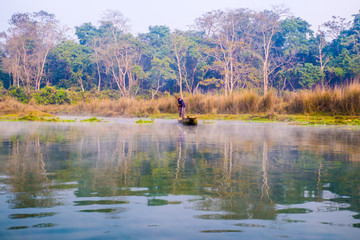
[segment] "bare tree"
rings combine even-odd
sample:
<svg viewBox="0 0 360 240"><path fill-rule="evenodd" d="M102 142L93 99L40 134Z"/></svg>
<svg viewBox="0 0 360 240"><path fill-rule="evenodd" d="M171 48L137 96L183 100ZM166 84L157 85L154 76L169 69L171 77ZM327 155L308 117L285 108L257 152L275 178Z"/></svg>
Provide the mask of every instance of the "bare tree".
<svg viewBox="0 0 360 240"><path fill-rule="evenodd" d="M331 77L326 83L325 80L325 72L326 66L330 60L330 57L326 55L325 50L324 52L325 47L329 45L330 42L334 39L338 38L341 32L346 30L351 26L351 22L346 20L345 18L337 17L333 16L331 20L318 27L318 30L316 35L317 51L318 49L317 57L317 61L319 62L322 75L321 83L323 87L327 85L331 80Z"/></svg>
<svg viewBox="0 0 360 240"><path fill-rule="evenodd" d="M182 86L184 82L186 82L187 78L186 63L186 52L188 48L189 43L184 34L179 31L177 31L171 35L171 40L170 38L171 44L171 48L175 57L178 75L177 81L179 88L180 92L180 96L183 97L183 91Z"/></svg>
<svg viewBox="0 0 360 240"><path fill-rule="evenodd" d="M287 14L288 10L281 7L274 7L273 11L265 11L254 14L255 29L255 40L251 43L253 43L252 50L253 54L261 61L262 67L263 87L264 91L264 95L267 93L269 85L269 78L271 65L273 60L272 56L273 40L274 35L280 30L280 21L281 17Z"/></svg>
<svg viewBox="0 0 360 240"><path fill-rule="evenodd" d="M247 27L251 14L247 9L237 9L233 10L229 10L225 12L221 11L215 11L205 14L203 17L196 20L197 28L203 31L208 39L214 43L215 47L208 48L205 52L215 59L213 64L213 68L219 71L223 77L224 91L225 95L231 94L235 88L246 76L244 53L248 45L249 32L242 29Z"/></svg>
<svg viewBox="0 0 360 240"><path fill-rule="evenodd" d="M100 87L101 78L100 73L100 66L105 67L105 73L112 77L113 81L118 87L120 91L120 95L123 96L131 97L134 91L136 91L137 81L136 75L132 72L140 57L140 49L134 44L135 40L131 35L126 33L129 31L128 20L118 11L109 10L105 12L101 22L101 27L111 34L104 34L101 39L95 40L93 48L95 62L97 66L99 77L98 91Z"/></svg>
<svg viewBox="0 0 360 240"><path fill-rule="evenodd" d="M103 56L107 75L108 74L113 78L120 91L121 96L131 97L132 91L137 84L136 79L132 71L137 62L139 58L139 52L133 44L129 41L125 39L109 44L105 45L103 51Z"/></svg>
<svg viewBox="0 0 360 240"><path fill-rule="evenodd" d="M327 42L337 38L340 34L343 31L349 29L349 28L351 25L351 21L348 21L344 18L333 16L332 15L332 20L328 21L321 26L327 30L323 30L323 31L325 34Z"/></svg>
<svg viewBox="0 0 360 240"><path fill-rule="evenodd" d="M63 39L63 33L59 26L58 27L58 22L53 14L49 14L43 10L33 15L38 19L36 28L38 41L38 46L34 54L34 65L36 66L34 72L35 87L38 91L40 88L41 82L44 75L44 68L49 51L61 40Z"/></svg>
<svg viewBox="0 0 360 240"><path fill-rule="evenodd" d="M6 48L5 46L3 46L4 50L5 53L6 51L6 57L2 59L2 68L10 74L12 81L11 85L15 86L20 87L20 80L21 74L20 76L21 71L20 66L20 61L21 55L20 51L17 47L16 41L13 39L9 39L6 44ZM5 32L2 36L6 37Z"/></svg>
<svg viewBox="0 0 360 240"><path fill-rule="evenodd" d="M318 54L317 56L319 64L320 64L320 69L323 74L321 81L321 83L323 87L326 85L324 81L325 73L324 75L325 70L325 66L326 66L330 59L329 57L325 55L324 49L327 45L326 36L325 32L323 31L319 28L318 31L318 35L317 33L316 39Z"/></svg>
<svg viewBox="0 0 360 240"><path fill-rule="evenodd" d="M27 88L29 93L31 85L36 89L39 89L44 76L44 68L49 51L62 39L62 32L54 15L43 11L31 14L27 13L17 13L12 16L9 22L11 26L6 33L3 33L2 36L5 40L4 48L6 57L3 61L3 67L13 78L13 85L21 86L20 83Z"/></svg>
<svg viewBox="0 0 360 240"><path fill-rule="evenodd" d="M120 11L114 10L109 10L109 9L104 12L100 22L101 25L104 26L108 25L108 27L110 27L113 39L116 41L120 35L121 36L123 34L128 33L130 29L128 21Z"/></svg>
<svg viewBox="0 0 360 240"><path fill-rule="evenodd" d="M101 81L102 83L101 72L102 66L104 66L104 61L105 61L104 57L103 50L104 43L102 38L98 37L93 40L91 47L93 51L92 60L95 63L97 72L98 74L98 89L96 90L100 91L101 89Z"/></svg>
<svg viewBox="0 0 360 240"><path fill-rule="evenodd" d="M205 38L208 39L218 33L221 28L222 28L221 23L221 19L223 18L224 12L220 10L216 10L204 14L202 17L196 19L195 22L195 28L199 29L199 30L204 32Z"/></svg>

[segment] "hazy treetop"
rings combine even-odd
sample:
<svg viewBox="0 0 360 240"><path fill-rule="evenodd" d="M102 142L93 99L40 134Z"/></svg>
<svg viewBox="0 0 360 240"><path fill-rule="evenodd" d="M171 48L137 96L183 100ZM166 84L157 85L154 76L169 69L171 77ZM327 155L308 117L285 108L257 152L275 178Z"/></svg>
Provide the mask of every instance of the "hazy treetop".
<svg viewBox="0 0 360 240"><path fill-rule="evenodd" d="M73 28L87 22L91 22L97 24L104 12L109 9L120 11L129 21L132 33L143 33L147 32L149 26L160 25L165 25L173 29L180 29L185 30L190 25L194 23L194 20L206 12L219 9L225 10L231 8L246 8L257 10L271 9L275 5L279 5L283 4L290 9L292 15L302 18L311 24L314 30L323 23L330 20L332 16L339 16L351 20L351 15L359 12L360 5L358 0L282 0L224 0L220 1L216 0L140 0L133 1L123 0L54 0L50 1L46 0L34 0L30 1L26 0L0 0L0 32L5 30L9 27L8 22L13 13L37 12L44 10L55 15L63 24Z"/></svg>

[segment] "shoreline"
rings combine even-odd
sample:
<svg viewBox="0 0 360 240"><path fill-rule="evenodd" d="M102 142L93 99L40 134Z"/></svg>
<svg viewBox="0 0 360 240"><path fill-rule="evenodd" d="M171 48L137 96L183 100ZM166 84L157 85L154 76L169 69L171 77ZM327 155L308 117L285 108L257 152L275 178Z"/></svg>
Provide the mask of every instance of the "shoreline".
<svg viewBox="0 0 360 240"><path fill-rule="evenodd" d="M265 122L286 123L293 125L320 125L360 126L360 116L347 116L341 115L333 116L329 115L311 114L308 115L304 114L290 114L263 113L261 114L188 114L189 116L198 117L199 123L206 124L211 124L218 120L223 121ZM141 119L150 119L156 121L156 119L177 119L177 114L154 114L139 116L103 116L95 114L61 114L55 115L37 111L34 111L29 113L0 115L0 121L32 121L55 122L102 122L102 118L115 118L134 119L134 121Z"/></svg>

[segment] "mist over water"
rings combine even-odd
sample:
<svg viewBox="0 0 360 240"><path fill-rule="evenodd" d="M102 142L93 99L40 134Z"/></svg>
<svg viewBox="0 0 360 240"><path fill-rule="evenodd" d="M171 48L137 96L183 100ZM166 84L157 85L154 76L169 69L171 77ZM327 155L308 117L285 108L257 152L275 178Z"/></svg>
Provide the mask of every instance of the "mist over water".
<svg viewBox="0 0 360 240"><path fill-rule="evenodd" d="M264 239L357 239L360 232L360 128L297 126L273 123L250 123L234 121L217 121L211 124L200 123L196 126L179 126L175 120L157 120L152 124L136 124L134 119L109 119L108 122L92 123L0 122L0 237L6 239L32 239L36 238L71 239L235 239L243 238Z"/></svg>

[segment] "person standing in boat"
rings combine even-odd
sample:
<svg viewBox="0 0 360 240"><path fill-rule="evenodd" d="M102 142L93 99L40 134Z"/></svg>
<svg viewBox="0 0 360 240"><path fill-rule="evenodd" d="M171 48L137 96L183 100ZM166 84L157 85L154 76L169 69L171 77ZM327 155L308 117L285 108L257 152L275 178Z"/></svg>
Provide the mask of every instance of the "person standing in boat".
<svg viewBox="0 0 360 240"><path fill-rule="evenodd" d="M179 117L180 119L184 119L185 109L185 103L183 99L179 97L176 97L177 101L178 101Z"/></svg>

